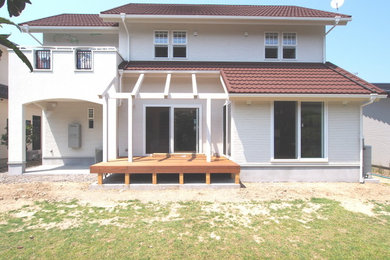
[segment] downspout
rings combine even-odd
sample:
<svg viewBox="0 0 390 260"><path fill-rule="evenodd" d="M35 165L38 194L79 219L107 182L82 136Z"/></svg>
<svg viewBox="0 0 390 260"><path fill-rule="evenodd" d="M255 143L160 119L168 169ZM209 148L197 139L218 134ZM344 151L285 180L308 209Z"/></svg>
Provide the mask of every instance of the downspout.
<svg viewBox="0 0 390 260"><path fill-rule="evenodd" d="M335 25L333 25L325 34L324 32L323 39L323 63L326 63L326 37L339 23L341 18L340 16L336 16L335 19Z"/></svg>
<svg viewBox="0 0 390 260"><path fill-rule="evenodd" d="M131 60L130 59L130 35L125 21L126 15L125 13L121 13L120 15L122 20L122 22L126 31L127 35L127 43L128 41L127 48L127 61Z"/></svg>
<svg viewBox="0 0 390 260"><path fill-rule="evenodd" d="M360 149L360 172L359 181L360 183L364 183L363 161L364 153L364 145L363 126L363 107L364 107L375 102L378 96L378 94L372 94L370 95L370 99L368 102L364 103L360 106L360 137L359 141Z"/></svg>
<svg viewBox="0 0 390 260"><path fill-rule="evenodd" d="M22 31L23 31L29 35L36 41L37 41L40 46L43 46L43 43L39 41L36 37L29 32L29 27L28 25L24 25L23 27L22 25Z"/></svg>

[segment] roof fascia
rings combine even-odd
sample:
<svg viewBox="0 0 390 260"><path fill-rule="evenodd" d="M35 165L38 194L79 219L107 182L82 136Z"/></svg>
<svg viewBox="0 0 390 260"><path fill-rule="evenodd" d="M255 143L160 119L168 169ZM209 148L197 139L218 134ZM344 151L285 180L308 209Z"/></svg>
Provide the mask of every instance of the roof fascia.
<svg viewBox="0 0 390 260"><path fill-rule="evenodd" d="M334 25L336 17L332 18L310 17L275 17L241 16L214 16L192 15L132 15L126 14L124 19L135 20L141 19L154 20L162 19L167 20L167 19L176 20L201 20L228 21L270 21L274 22L278 21L291 22L313 22L317 23L319 22L328 25ZM100 17L106 21L119 21L121 18L120 14L100 14ZM339 25L345 25L353 19L350 16L349 18L339 18Z"/></svg>
<svg viewBox="0 0 390 260"><path fill-rule="evenodd" d="M119 27L115 27L95 26L28 26L29 33L30 32L35 33L44 32L48 32L69 31L96 31L110 33L114 33L119 31ZM24 25L20 27L23 29L28 27Z"/></svg>

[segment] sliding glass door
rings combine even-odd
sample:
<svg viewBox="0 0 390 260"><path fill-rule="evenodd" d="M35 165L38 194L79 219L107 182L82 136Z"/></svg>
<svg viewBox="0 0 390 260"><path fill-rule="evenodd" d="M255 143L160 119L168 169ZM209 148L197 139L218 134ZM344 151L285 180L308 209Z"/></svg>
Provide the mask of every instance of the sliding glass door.
<svg viewBox="0 0 390 260"><path fill-rule="evenodd" d="M159 153L199 153L199 108L171 107L146 107L146 154Z"/></svg>

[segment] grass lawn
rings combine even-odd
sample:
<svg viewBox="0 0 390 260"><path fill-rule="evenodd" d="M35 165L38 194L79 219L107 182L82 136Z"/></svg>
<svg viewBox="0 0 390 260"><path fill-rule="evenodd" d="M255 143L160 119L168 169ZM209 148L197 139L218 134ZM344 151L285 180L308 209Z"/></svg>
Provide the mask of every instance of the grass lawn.
<svg viewBox="0 0 390 260"><path fill-rule="evenodd" d="M375 206L371 216L347 211L336 201L325 199L314 198L309 200L229 203L215 203L194 201L178 203L142 203L138 201L124 201L112 207L101 208L82 205L76 201L68 202L42 202L0 215L0 259L100 259L104 258L121 259L254 259L264 258L277 259L283 258L296 259L330 258L335 259L390 259L390 203L381 204L373 202Z"/></svg>

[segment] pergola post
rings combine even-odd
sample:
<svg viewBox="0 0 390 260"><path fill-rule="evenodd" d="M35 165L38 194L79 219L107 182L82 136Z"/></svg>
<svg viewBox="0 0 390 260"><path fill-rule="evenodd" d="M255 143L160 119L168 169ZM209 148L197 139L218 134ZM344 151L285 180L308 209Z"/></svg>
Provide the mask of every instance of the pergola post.
<svg viewBox="0 0 390 260"><path fill-rule="evenodd" d="M108 122L107 118L108 114L108 100L107 96L104 96L103 99L103 107L102 111L103 115L103 153L103 159L102 157L103 162L107 162L108 158L108 147L107 143L108 137L108 132L107 130L108 126Z"/></svg>
<svg viewBox="0 0 390 260"><path fill-rule="evenodd" d="M132 162L133 160L133 98L131 95L128 99L128 162Z"/></svg>
<svg viewBox="0 0 390 260"><path fill-rule="evenodd" d="M117 99L110 98L109 100L108 98L108 116L107 120L108 124L108 136L107 140L108 152L108 160L116 160L117 158Z"/></svg>
<svg viewBox="0 0 390 260"><path fill-rule="evenodd" d="M207 145L206 150L206 154L207 162L211 162L212 147L211 142L211 98L207 98L206 111L206 143Z"/></svg>

